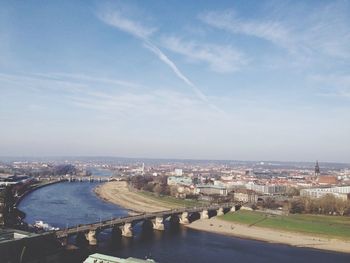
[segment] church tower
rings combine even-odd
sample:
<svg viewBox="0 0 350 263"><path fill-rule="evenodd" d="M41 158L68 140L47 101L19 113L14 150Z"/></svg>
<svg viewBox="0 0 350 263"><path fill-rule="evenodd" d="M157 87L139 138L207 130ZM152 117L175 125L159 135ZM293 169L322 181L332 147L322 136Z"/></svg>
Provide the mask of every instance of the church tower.
<svg viewBox="0 0 350 263"><path fill-rule="evenodd" d="M320 169L318 161L316 161L315 170L315 177L317 180L320 174Z"/></svg>

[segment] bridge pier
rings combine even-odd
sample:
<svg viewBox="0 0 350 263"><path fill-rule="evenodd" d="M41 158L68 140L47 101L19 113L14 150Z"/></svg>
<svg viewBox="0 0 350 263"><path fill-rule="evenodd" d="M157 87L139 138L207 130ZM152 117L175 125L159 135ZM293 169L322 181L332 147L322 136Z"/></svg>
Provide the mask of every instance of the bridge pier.
<svg viewBox="0 0 350 263"><path fill-rule="evenodd" d="M180 219L179 223L182 224L189 224L188 213L189 212L183 212L180 217Z"/></svg>
<svg viewBox="0 0 350 263"><path fill-rule="evenodd" d="M132 228L132 224L130 223L126 223L121 227L122 235L122 236L127 237L132 237L133 235Z"/></svg>
<svg viewBox="0 0 350 263"><path fill-rule="evenodd" d="M89 245L93 246L97 245L96 232L96 230L90 230L89 232L85 234L85 236L89 243Z"/></svg>
<svg viewBox="0 0 350 263"><path fill-rule="evenodd" d="M76 243L80 248L89 244L92 245L97 245L96 235L97 231L108 228L113 228L113 232L115 236L133 237L133 224L144 221L143 227L144 226L150 230L154 229L161 231L165 229L164 224L164 218L170 217L170 221L172 225L183 224L188 224L192 221L198 219L207 219L215 214L222 215L230 209L232 212L236 211L236 206L232 206L232 203L228 204L218 204L209 206L201 207L184 208L180 210L167 210L154 213L149 213L134 215L136 216L114 218L110 220L97 222L92 224L80 225L62 230L55 231L57 238L64 238L70 236L76 235ZM237 210L240 208L237 204Z"/></svg>
<svg viewBox="0 0 350 263"><path fill-rule="evenodd" d="M217 211L217 216L225 215L224 214L224 210L221 206Z"/></svg>
<svg viewBox="0 0 350 263"><path fill-rule="evenodd" d="M200 214L200 219L209 219L208 210L203 210Z"/></svg>
<svg viewBox="0 0 350 263"><path fill-rule="evenodd" d="M164 229L163 217L157 217L153 220L152 221L153 225L153 229L163 231Z"/></svg>

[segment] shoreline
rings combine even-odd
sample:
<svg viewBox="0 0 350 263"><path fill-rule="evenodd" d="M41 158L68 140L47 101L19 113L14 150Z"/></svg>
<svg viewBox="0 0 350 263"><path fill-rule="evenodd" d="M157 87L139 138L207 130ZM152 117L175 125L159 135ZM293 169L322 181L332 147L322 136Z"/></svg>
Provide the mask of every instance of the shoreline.
<svg viewBox="0 0 350 263"><path fill-rule="evenodd" d="M203 231L217 234L239 238L265 242L273 244L280 244L303 248L308 248L344 253L350 253L350 241L347 241L339 239L313 235L305 234L297 232L292 232L267 228L246 225L227 221L213 217L209 219L197 220L186 226L191 229L199 231Z"/></svg>
<svg viewBox="0 0 350 263"><path fill-rule="evenodd" d="M104 194L101 194L101 189L98 189L102 186L101 185L97 185L93 190L94 194L101 200L107 203L112 204L126 210L128 214L129 215L131 216L136 215L141 213L141 212L134 210L128 208L120 205L115 202L113 202L107 198L102 195Z"/></svg>
<svg viewBox="0 0 350 263"><path fill-rule="evenodd" d="M38 185L32 186L25 190L21 195L16 198L13 204L13 210L16 211L21 214L19 217L21 219L17 219L17 221L16 225L25 225L26 228L28 228L28 224L29 223L25 222L26 215L27 217L26 213L19 209L18 207L20 204L24 199L26 197L34 191L44 187L59 183L64 182L59 180L58 180L56 181L51 181L44 183L42 183Z"/></svg>
<svg viewBox="0 0 350 263"><path fill-rule="evenodd" d="M185 227L199 231L203 231L223 235L239 238L265 242L273 244L281 244L296 247L309 248L344 253L350 253L350 239L349 241L321 236L296 232L291 232L241 224L223 220L213 216L211 219L197 220L185 226ZM105 201L119 206L133 213L155 212L170 209L170 204L167 208L164 203L138 194L129 190L126 182L121 181L119 182L110 182L97 186L94 190L97 197Z"/></svg>
<svg viewBox="0 0 350 263"><path fill-rule="evenodd" d="M162 211L167 210L178 207L179 206L169 204L146 197L132 191L130 191L125 181L112 181L114 182L109 182L96 186L93 190L97 197L107 202L114 204L123 208L129 211L129 214L149 213Z"/></svg>
<svg viewBox="0 0 350 263"><path fill-rule="evenodd" d="M15 207L17 207L24 198L31 193L38 189L55 184L64 182L66 181L62 181L58 180L57 181L53 181L45 183L31 187L25 191L22 195L18 197L14 204Z"/></svg>

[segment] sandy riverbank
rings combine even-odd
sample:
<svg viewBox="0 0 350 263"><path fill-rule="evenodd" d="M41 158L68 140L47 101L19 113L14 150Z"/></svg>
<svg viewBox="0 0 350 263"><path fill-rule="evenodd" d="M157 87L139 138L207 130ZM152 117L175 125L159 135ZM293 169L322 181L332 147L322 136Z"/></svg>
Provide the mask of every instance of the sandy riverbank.
<svg viewBox="0 0 350 263"><path fill-rule="evenodd" d="M158 201L131 191L127 188L127 183L123 181L114 181L97 186L94 191L97 195L104 200L112 203L134 212L142 213L145 212L156 212L166 210L177 207L177 206Z"/></svg>
<svg viewBox="0 0 350 263"><path fill-rule="evenodd" d="M246 225L235 223L219 219L215 217L207 220L199 220L195 221L186 227L198 230L239 237L269 242L270 243L277 243L286 244L298 247L305 247L341 252L350 253L350 241L341 240L322 237L318 237L305 234L284 231Z"/></svg>
<svg viewBox="0 0 350 263"><path fill-rule="evenodd" d="M203 220L197 220L186 226L193 229L244 238L264 241L274 243L286 244L298 247L306 247L341 252L350 253L350 241L340 240L314 236L305 234L290 232L240 224L223 220L213 217L214 218ZM126 182L120 181L122 182L109 182L101 185L95 188L95 193L104 200L110 202L137 213L148 212L155 212L169 209L178 207L177 206L152 199L129 190Z"/></svg>

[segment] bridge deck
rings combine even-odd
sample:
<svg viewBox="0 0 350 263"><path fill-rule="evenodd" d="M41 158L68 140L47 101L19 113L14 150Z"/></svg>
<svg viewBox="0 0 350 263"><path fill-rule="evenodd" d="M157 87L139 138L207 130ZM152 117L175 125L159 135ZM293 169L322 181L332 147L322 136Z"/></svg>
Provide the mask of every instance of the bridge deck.
<svg viewBox="0 0 350 263"><path fill-rule="evenodd" d="M167 210L159 212L149 213L140 214L132 216L121 217L94 223L90 224L80 225L62 230L55 231L58 238L66 237L72 235L82 232L87 232L91 230L101 230L109 228L116 226L120 226L129 223L136 223L145 220L149 220L153 219L157 217L161 217L165 218L174 215L178 215L187 212L189 213L200 212L204 210L212 211L213 210L217 210L220 208L230 208L238 204L236 203L224 203L226 204L221 204L201 207L183 208Z"/></svg>

